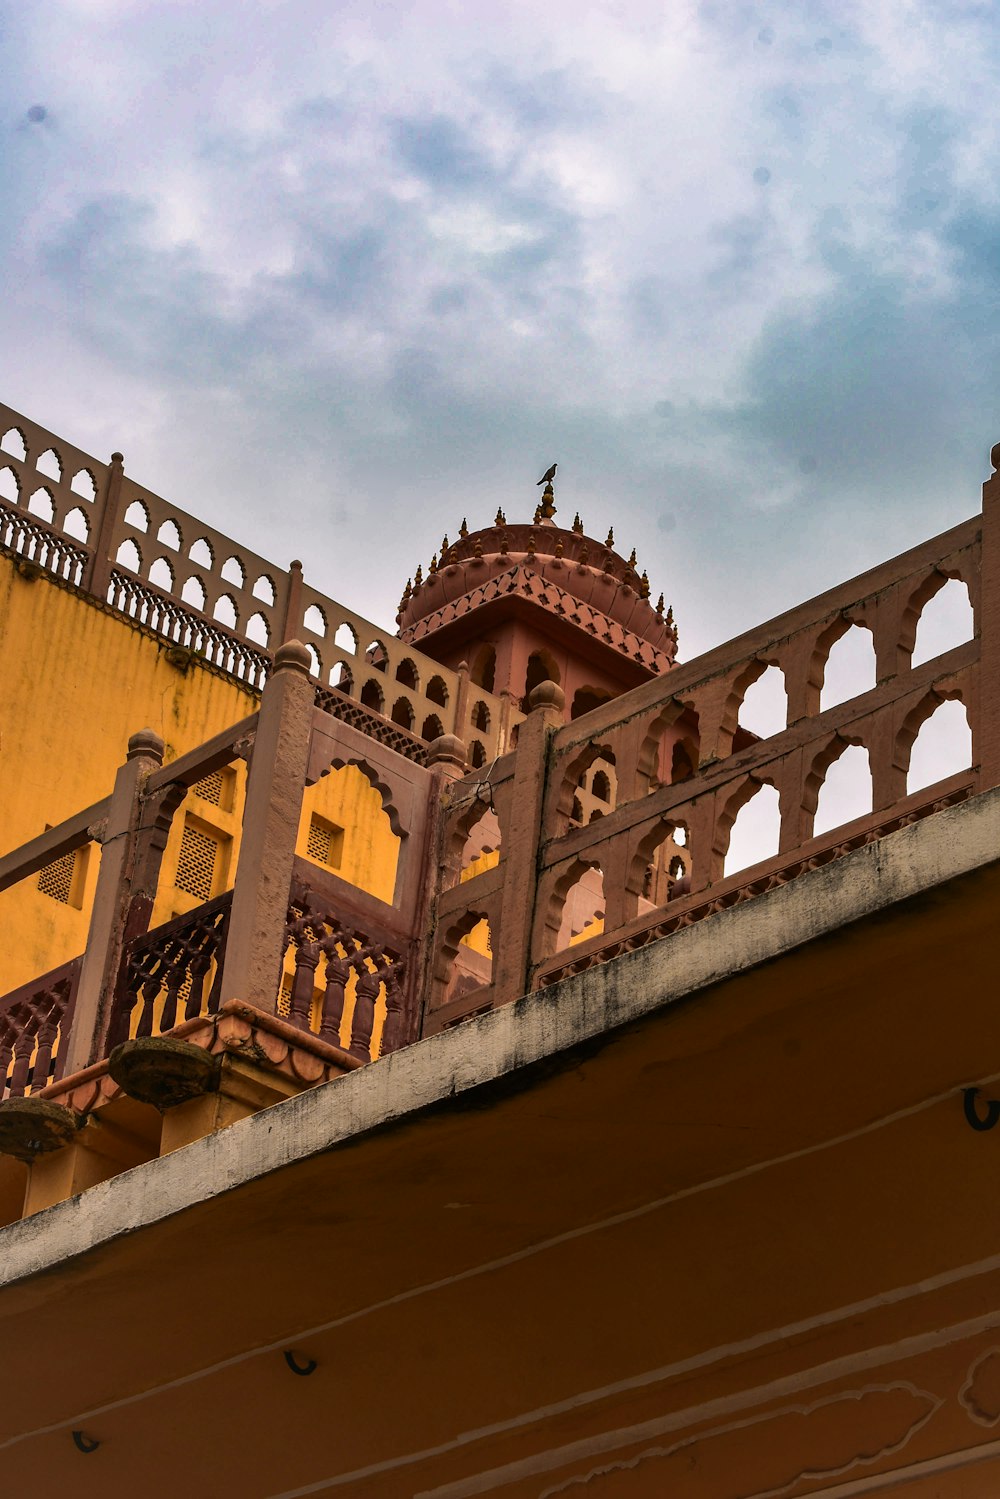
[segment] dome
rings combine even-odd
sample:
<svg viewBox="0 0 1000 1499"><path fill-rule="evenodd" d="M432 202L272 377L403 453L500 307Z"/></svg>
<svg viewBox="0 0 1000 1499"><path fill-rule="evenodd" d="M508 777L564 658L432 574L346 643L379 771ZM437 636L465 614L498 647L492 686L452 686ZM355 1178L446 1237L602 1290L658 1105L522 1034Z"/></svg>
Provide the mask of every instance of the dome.
<svg viewBox="0 0 1000 1499"><path fill-rule="evenodd" d="M550 493L545 506L539 507L534 523L509 525L501 511L492 526L470 533L464 524L456 542L444 541L440 558L434 558L425 577L419 568L415 579L407 584L397 617L401 639L417 643L506 593L519 592L570 623L578 625L614 649L639 661L658 674L672 664L678 644L671 611L664 617L662 595L656 608L650 604L648 578L638 572L634 551L627 560L615 550L612 532L604 543L586 535L578 516L569 530L554 524Z"/></svg>

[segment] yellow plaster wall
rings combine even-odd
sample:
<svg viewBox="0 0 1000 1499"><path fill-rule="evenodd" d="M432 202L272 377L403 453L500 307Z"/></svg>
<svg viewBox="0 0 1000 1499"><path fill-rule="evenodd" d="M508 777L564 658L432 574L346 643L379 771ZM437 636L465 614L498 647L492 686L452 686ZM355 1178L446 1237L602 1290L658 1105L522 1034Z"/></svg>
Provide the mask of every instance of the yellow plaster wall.
<svg viewBox="0 0 1000 1499"><path fill-rule="evenodd" d="M6 852L111 792L116 769L124 761L129 734L148 725L165 738L168 758L174 758L257 709L253 693L198 665L183 674L165 660L166 643L42 576L32 581L19 575L10 559L0 558L0 852ZM39 893L36 876L0 895L0 994L82 952L99 864L99 849L89 846L80 909Z"/></svg>
<svg viewBox="0 0 1000 1499"><path fill-rule="evenodd" d="M257 710L257 695L220 674L193 663L185 673L165 660L168 643L43 576L30 580L19 575L10 559L0 557L0 855L110 793L132 732L150 726L165 739L168 762ZM80 854L73 906L39 892L36 875L0 895L0 995L83 952L100 859L97 844ZM346 830L338 875L388 902L392 902L399 847L379 795L358 769L333 770L305 794L297 850L305 858L311 812ZM232 886L238 855L247 766L237 760L221 807L190 793L175 816L165 854L152 924L157 925L200 904L200 899L173 885L186 821L221 840L212 896Z"/></svg>

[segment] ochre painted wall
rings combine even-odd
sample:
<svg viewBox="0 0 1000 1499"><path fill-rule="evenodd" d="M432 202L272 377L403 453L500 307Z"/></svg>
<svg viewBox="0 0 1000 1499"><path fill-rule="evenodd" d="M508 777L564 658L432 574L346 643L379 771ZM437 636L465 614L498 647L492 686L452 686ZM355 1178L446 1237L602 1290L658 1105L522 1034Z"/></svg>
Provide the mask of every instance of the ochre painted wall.
<svg viewBox="0 0 1000 1499"><path fill-rule="evenodd" d="M185 673L166 660L167 642L42 575L32 581L20 575L10 559L0 558L0 852L5 853L110 793L131 733L149 726L164 738L168 762L257 710L257 695L217 672L194 663ZM83 952L100 859L99 847L92 844L78 855L70 905L41 892L36 875L0 895L0 996ZM345 830L337 874L384 900L391 902L399 847L377 793L354 767L332 772L306 792L297 850L306 857L311 813ZM174 885L185 825L218 841L210 895L231 887L238 856L246 766L238 760L225 776L219 805L191 791L175 817L165 855L153 923L158 924L199 904L202 898Z"/></svg>

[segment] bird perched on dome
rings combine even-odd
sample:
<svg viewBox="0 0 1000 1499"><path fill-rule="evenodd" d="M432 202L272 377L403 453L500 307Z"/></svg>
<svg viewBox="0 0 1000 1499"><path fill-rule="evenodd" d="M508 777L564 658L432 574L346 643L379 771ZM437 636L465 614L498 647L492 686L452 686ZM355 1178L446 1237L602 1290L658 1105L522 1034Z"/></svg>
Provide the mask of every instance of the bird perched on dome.
<svg viewBox="0 0 1000 1499"><path fill-rule="evenodd" d="M553 463L542 477L537 483L536 487L549 483L553 480L558 466L558 463Z"/></svg>

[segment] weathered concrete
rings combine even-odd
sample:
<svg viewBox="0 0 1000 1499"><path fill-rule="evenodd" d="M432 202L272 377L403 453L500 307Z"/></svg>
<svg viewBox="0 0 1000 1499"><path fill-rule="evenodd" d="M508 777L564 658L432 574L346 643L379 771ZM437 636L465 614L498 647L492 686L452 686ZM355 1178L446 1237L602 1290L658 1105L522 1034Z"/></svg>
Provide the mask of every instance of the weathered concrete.
<svg viewBox="0 0 1000 1499"><path fill-rule="evenodd" d="M552 1057L840 929L998 861L1000 846L1000 789L937 814L757 899L720 913L665 940L595 968L395 1054L93 1188L79 1196L0 1231L0 1286L53 1268L75 1256L418 1111Z"/></svg>

